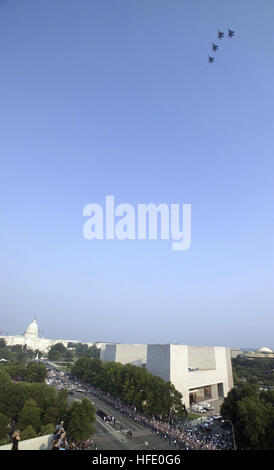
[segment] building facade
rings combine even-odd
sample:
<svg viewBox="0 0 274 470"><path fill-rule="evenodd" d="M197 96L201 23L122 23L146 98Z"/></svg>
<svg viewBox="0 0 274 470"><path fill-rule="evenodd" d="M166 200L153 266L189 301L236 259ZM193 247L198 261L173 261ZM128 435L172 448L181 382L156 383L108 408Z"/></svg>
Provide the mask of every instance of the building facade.
<svg viewBox="0 0 274 470"><path fill-rule="evenodd" d="M182 345L162 344L143 345L133 344L110 344L101 349L100 359L104 362L118 362L122 364L132 364L137 366L141 366L145 365L148 371L154 375L162 377L166 381L172 383L178 391L182 393L184 403L188 409L192 403L197 403L213 401L224 398L233 386L233 380L230 349L223 347L199 347Z"/></svg>
<svg viewBox="0 0 274 470"><path fill-rule="evenodd" d="M39 337L39 330L38 325L35 318L34 321L28 326L26 330L22 335L8 336L0 336L0 339L4 339L7 346L21 345L27 347L27 349L36 350L46 353L51 349L51 347L59 343L63 344L65 348L68 347L68 343L78 343L81 341L69 339L48 339ZM83 343L89 346L95 345L99 348L105 344L103 343Z"/></svg>
<svg viewBox="0 0 274 470"><path fill-rule="evenodd" d="M223 347L199 347L183 345L153 345L147 345L147 370L151 373L161 377L166 381L170 381L183 396L183 401L188 409L192 403L198 403L214 401L226 397L229 391L233 386L233 379L230 349Z"/></svg>
<svg viewBox="0 0 274 470"><path fill-rule="evenodd" d="M107 344L101 349L100 358L103 362L118 362L122 364L130 364L134 365L139 366L146 364L147 360L147 345L135 344Z"/></svg>

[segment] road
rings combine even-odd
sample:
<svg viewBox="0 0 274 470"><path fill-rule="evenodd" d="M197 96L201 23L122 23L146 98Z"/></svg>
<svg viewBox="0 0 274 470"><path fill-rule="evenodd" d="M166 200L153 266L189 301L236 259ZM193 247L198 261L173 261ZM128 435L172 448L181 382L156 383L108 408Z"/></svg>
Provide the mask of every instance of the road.
<svg viewBox="0 0 274 470"><path fill-rule="evenodd" d="M84 387L85 391L81 392L75 390L75 382L67 377L62 377L63 386L70 388L70 384L74 386L73 394L68 396L69 403L75 400L80 400L85 397L88 398L97 410L102 410L108 416L115 417L115 423L111 422L105 422L100 416L96 415L95 428L96 429L93 441L98 450L128 450L132 449L141 450L167 450L180 451L178 444L175 447L172 440L162 438L149 428L137 422L133 419L124 414L118 409L99 398L92 393L92 389L85 385ZM221 431L219 423L213 423L214 433ZM129 437L127 432L131 431L133 437Z"/></svg>
<svg viewBox="0 0 274 470"><path fill-rule="evenodd" d="M99 450L129 450L133 448L137 450L179 450L178 444L175 448L173 444L160 437L149 429L131 419L123 414L118 410L96 397L90 393L74 392L74 396L69 396L70 401L82 399L84 397L88 398L95 407L97 409L101 409L108 415L115 417L115 424L108 422L104 422L100 417L96 415L96 422L95 424L96 432L94 436L94 442ZM127 431L129 430L133 433L131 438L127 436Z"/></svg>

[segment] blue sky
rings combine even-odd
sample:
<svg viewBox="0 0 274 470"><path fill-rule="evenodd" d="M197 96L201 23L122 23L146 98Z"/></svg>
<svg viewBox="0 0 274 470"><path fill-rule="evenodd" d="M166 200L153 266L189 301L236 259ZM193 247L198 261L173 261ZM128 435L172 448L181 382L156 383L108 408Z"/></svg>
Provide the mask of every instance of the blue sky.
<svg viewBox="0 0 274 470"><path fill-rule="evenodd" d="M46 337L101 341L148 343L176 342L196 345L222 345L234 347L274 347L273 282L273 242L274 68L273 1L225 0L47 0L3 0L0 4L0 156L1 160L0 189L1 242L0 289L1 330L14 334L20 334L36 314L42 335ZM91 202L104 205L106 195L114 195L117 203L192 203L192 245L189 251L175 252L171 250L171 241L135 240L85 240L82 234L84 205ZM217 29L227 32L228 26L236 32L234 39L217 40ZM214 65L208 64L212 41L220 45Z"/></svg>

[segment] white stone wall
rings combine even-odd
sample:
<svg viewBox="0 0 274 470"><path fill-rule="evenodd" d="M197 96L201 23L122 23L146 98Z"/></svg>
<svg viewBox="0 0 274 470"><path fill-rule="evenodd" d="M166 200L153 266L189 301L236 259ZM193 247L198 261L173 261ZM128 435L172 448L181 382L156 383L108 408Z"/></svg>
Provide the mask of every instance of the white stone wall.
<svg viewBox="0 0 274 470"><path fill-rule="evenodd" d="M104 347L106 348L102 348L100 354L100 358L102 361L103 362L113 362L115 361L116 353L116 346L117 345L113 344L108 345L108 344Z"/></svg>
<svg viewBox="0 0 274 470"><path fill-rule="evenodd" d="M171 356L170 360L171 366L171 382L175 387L183 396L182 401L188 408L189 404L189 388L188 379L189 349L187 345L171 345Z"/></svg>
<svg viewBox="0 0 274 470"><path fill-rule="evenodd" d="M116 354L115 361L124 364L130 364L138 366L141 366L146 363L147 359L147 345L131 344L116 344Z"/></svg>
<svg viewBox="0 0 274 470"><path fill-rule="evenodd" d="M156 376L162 377L166 381L170 381L170 344L164 345L151 344L147 346L147 370L151 373Z"/></svg>
<svg viewBox="0 0 274 470"><path fill-rule="evenodd" d="M150 373L161 377L167 381L171 381L177 390L183 394L183 401L188 408L189 406L189 390L211 385L212 399L218 399L218 394L217 383L223 383L224 397L233 386L232 371L230 355L229 349L222 347L195 347L183 345L148 345L147 362L147 368ZM192 371L188 370L189 367L199 367L204 370Z"/></svg>
<svg viewBox="0 0 274 470"><path fill-rule="evenodd" d="M199 346L201 347L192 346L188 346L188 367L192 367L202 369L208 370L209 369L215 369L216 365L215 356L215 352L214 347L207 347Z"/></svg>
<svg viewBox="0 0 274 470"><path fill-rule="evenodd" d="M118 362L122 364L132 364L137 366L141 366L146 363L147 355L147 345L127 344L106 344L104 348L101 351L100 355L100 359L104 362L110 362L108 361Z"/></svg>
<svg viewBox="0 0 274 470"><path fill-rule="evenodd" d="M53 435L44 435L46 436L41 436L36 438L19 441L18 449L21 451L22 450L50 450L52 446L53 439ZM11 450L12 446L12 444L6 444L8 445L0 446L0 451L5 450Z"/></svg>

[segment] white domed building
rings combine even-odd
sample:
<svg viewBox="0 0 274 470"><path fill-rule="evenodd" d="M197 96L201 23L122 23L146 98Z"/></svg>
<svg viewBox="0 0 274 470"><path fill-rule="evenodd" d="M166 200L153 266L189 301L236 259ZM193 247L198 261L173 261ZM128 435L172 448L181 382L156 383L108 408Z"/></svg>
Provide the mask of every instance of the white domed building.
<svg viewBox="0 0 274 470"><path fill-rule="evenodd" d="M273 354L273 351L270 349L266 347L261 347L258 351L259 353L266 354Z"/></svg>
<svg viewBox="0 0 274 470"><path fill-rule="evenodd" d="M27 338L38 338L39 331L37 321L36 323L36 319L34 319L34 320L28 327L24 333L24 337Z"/></svg>
<svg viewBox="0 0 274 470"><path fill-rule="evenodd" d="M39 336L39 330L38 325L35 318L34 321L30 323L23 335L9 336L0 336L1 339L4 339L7 346L11 346L18 345L25 346L29 349L34 350L38 350L45 353L49 351L51 347L58 343L62 343L66 348L69 342L76 343L80 341L70 339L66 340L58 339L57 340L41 338ZM90 346L95 343L85 343Z"/></svg>

